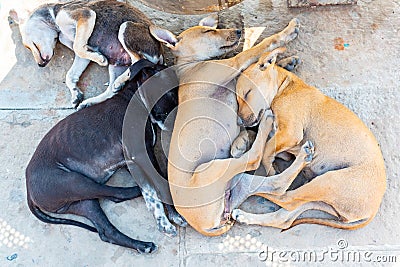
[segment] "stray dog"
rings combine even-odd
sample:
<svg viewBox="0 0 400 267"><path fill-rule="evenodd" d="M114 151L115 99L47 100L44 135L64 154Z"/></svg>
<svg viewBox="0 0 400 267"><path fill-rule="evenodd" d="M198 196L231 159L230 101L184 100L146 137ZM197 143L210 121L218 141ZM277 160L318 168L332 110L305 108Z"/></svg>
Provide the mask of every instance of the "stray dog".
<svg viewBox="0 0 400 267"><path fill-rule="evenodd" d="M237 209L232 212L233 218L242 223L257 224L285 229L304 223L320 224L343 229L355 229L365 226L374 218L378 210L386 188L386 178L384 162L378 143L368 127L350 110L335 100L323 94L317 89L308 85L295 75L275 65L277 54L284 52L282 47L262 56L259 61L244 71L237 81L237 92L239 107L238 113L246 126L258 124L257 114L261 111L271 108L276 118L277 129L273 137L267 142L262 161L266 170L270 170L276 154L287 152L297 156L292 165L280 174L267 177L255 177L246 181L247 187L242 187L241 193L243 198L256 193L281 206L283 208L273 213L261 214L250 214ZM298 216L306 210L321 210L337 218L331 219L310 217L297 219ZM294 190L286 191L297 176L304 168L304 174L312 181Z"/></svg>
<svg viewBox="0 0 400 267"><path fill-rule="evenodd" d="M38 146L26 170L26 179L28 206L34 215L41 220L48 223L76 225L98 233L103 241L134 249L140 252L149 253L155 250L156 246L150 242L144 242L132 239L118 231L109 221L100 206L98 199L105 198L115 202L119 202L135 198L142 194L149 210L154 212L160 230L172 235L176 234L176 228L169 221L165 214L162 203L157 199L157 193L151 184L143 184L147 179L135 176L134 179L142 179L142 187L115 187L104 185L116 170L130 164L135 164L144 169L153 169L152 166L145 166L138 161L125 160L124 153L126 148L122 143L122 130L125 112L132 97L140 85L151 76L165 68L143 59L131 66L132 78L118 94L104 102L79 111L70 115L62 120L47 133ZM148 155L156 170L160 172L154 153L154 131L152 126L147 119L146 129L145 148L141 151L136 151L135 157L142 158ZM172 90L166 94L158 101L156 110L163 113L168 113L177 106L177 92ZM63 214L73 214L85 217L93 223L94 227L73 220L56 218L48 215L44 211ZM183 227L186 223L172 207L167 206L169 218ZM139 147L145 140L132 140L133 144ZM154 118L159 116L152 110Z"/></svg>
<svg viewBox="0 0 400 267"><path fill-rule="evenodd" d="M24 46L31 50L35 60L40 67L46 66L52 58L57 39L63 44L74 51L75 55L74 61L66 76L66 84L72 95L72 104L76 107L81 103L78 109L101 102L113 95L119 89L114 87L114 83L118 76L122 76L117 81L118 87L129 78L129 66L141 58L145 58L156 64L163 61L161 44L150 35L149 28L152 23L143 13L127 4L111 0L103 1L75 1L64 3L55 3L40 5L27 19L19 18L15 11L10 11L10 16L19 24ZM82 104L83 94L77 86L80 77L92 60L102 66L109 66L109 85L106 91L99 96L85 100Z"/></svg>
<svg viewBox="0 0 400 267"><path fill-rule="evenodd" d="M210 16L201 20L198 26L187 29L177 37L169 31L153 26L149 28L155 38L170 48L176 59L176 70L180 84L178 93L179 105L173 130L168 159L168 174L171 193L175 207L191 226L204 235L219 235L229 230L232 225L230 220L226 221L223 217L225 212L225 192L229 187L229 183L234 176L245 171L257 169L260 163L262 154L264 141L272 126L272 118L260 114L264 122L259 128L259 133L251 150L240 158L230 158L230 148L233 141L239 134L240 128L237 123L237 104L234 86L234 79L251 64L257 61L264 52L283 45L297 37L299 24L296 19L292 20L287 28L281 32L263 40L260 44L231 58L222 60L208 60L214 57L220 56L236 48L242 35L242 31L237 29L216 29L218 20L215 16Z"/></svg>

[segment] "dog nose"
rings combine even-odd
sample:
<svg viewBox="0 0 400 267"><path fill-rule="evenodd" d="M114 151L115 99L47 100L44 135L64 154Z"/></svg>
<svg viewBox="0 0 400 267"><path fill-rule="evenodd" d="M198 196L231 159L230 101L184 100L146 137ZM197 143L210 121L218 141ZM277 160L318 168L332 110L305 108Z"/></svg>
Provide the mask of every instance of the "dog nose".
<svg viewBox="0 0 400 267"><path fill-rule="evenodd" d="M238 116L237 119L237 125L239 126L243 126L244 124L242 119Z"/></svg>
<svg viewBox="0 0 400 267"><path fill-rule="evenodd" d="M236 33L238 37L241 37L242 33L242 31L240 30L236 30Z"/></svg>

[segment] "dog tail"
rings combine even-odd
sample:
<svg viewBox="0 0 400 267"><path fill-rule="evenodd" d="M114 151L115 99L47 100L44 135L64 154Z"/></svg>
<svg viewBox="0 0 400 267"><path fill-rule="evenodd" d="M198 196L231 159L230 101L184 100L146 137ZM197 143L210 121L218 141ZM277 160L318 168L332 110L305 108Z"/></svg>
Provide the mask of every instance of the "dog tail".
<svg viewBox="0 0 400 267"><path fill-rule="evenodd" d="M363 219L353 222L344 222L333 219L315 218L301 218L294 221L289 228L281 230L283 231L281 232L288 230L293 227L300 224L315 224L333 227L336 228L347 230L354 230L362 227L369 223L373 218L374 217L370 217L370 218Z"/></svg>
<svg viewBox="0 0 400 267"><path fill-rule="evenodd" d="M28 205L31 212L40 220L47 223L56 224L64 224L77 226L88 230L94 232L98 232L96 228L88 225L84 223L77 221L68 219L60 218L53 217L45 213L38 207L33 203L31 199L28 198Z"/></svg>

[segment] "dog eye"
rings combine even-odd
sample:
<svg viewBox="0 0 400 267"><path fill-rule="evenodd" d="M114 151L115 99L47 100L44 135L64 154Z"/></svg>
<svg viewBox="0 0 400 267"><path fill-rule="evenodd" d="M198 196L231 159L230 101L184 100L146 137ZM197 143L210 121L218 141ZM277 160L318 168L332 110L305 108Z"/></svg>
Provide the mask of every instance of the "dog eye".
<svg viewBox="0 0 400 267"><path fill-rule="evenodd" d="M213 32L217 32L216 31L215 29L209 29L204 31L202 32L204 33Z"/></svg>
<svg viewBox="0 0 400 267"><path fill-rule="evenodd" d="M249 90L245 93L244 97L245 101L247 99L249 94L251 91L251 89Z"/></svg>
<svg viewBox="0 0 400 267"><path fill-rule="evenodd" d="M40 50L36 44L36 43L33 42L33 44L38 51L40 51Z"/></svg>

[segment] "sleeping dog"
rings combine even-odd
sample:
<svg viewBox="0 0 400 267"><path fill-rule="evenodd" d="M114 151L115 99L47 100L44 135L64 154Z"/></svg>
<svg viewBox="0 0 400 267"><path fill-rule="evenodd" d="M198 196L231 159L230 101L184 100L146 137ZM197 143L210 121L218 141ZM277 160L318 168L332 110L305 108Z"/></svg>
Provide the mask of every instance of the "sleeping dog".
<svg viewBox="0 0 400 267"><path fill-rule="evenodd" d="M127 4L111 0L89 2L85 1L75 1L64 3L54 3L42 5L32 12L28 18L20 18L14 10L10 11L10 16L19 24L24 46L31 50L37 64L41 67L46 66L52 58L57 39L63 44L74 51L75 55L74 61L66 76L66 84L72 95L72 104L76 107L81 103L78 109L101 102L111 97L117 91L113 86L115 80L122 74L125 80L129 78L129 66L141 58L145 58L154 63L163 63L162 46L150 35L149 26L153 24L144 14ZM80 77L92 60L102 66L109 66L109 85L106 91L99 96L85 100L82 104L83 94L77 86ZM122 84L124 80L119 80L118 85Z"/></svg>
<svg viewBox="0 0 400 267"><path fill-rule="evenodd" d="M141 158L148 156L151 161L146 167L140 160L126 160L127 148L122 141L122 137L124 118L129 103L140 85L151 76L166 67L155 65L147 60L141 59L131 67L132 78L118 94L104 102L79 111L70 115L61 121L49 131L39 144L26 170L26 179L28 206L34 215L41 220L48 223L76 225L98 233L103 241L134 249L140 252L149 253L155 250L156 246L152 243L131 239L117 230L109 221L100 206L99 199L103 198L118 202L135 198L143 194L147 207L154 212L160 230L172 235L176 235L176 229L166 217L162 203L158 199L158 193L152 185L150 177L134 177L141 180L141 187L115 187L104 185L116 170L130 164L137 165L142 169L153 169L152 162L156 170L160 170L154 154L154 132L148 119L145 129L137 129L136 131L144 130L146 135L144 146L143 140L133 140L133 146L140 147L143 143L143 149L134 151L134 155ZM177 91L171 90L161 98L151 112L154 118L158 118L174 109L177 104ZM85 217L93 223L94 227L73 220L56 218L49 215L44 211L62 214L73 214ZM171 206L167 206L169 218L179 225L184 226L186 222Z"/></svg>

